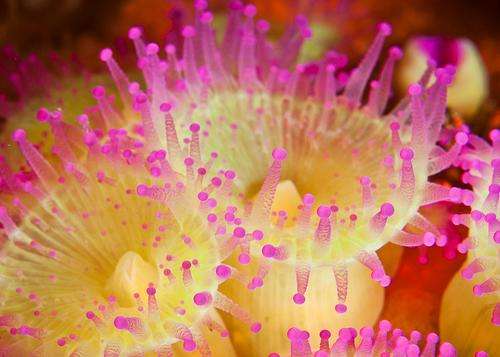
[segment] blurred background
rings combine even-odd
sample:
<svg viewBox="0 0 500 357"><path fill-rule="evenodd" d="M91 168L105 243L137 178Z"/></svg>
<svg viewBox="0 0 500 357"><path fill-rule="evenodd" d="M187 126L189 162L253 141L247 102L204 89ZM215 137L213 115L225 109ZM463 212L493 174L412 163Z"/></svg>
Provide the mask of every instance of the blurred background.
<svg viewBox="0 0 500 357"><path fill-rule="evenodd" d="M500 99L500 0L430 0L422 1L380 0L254 0L259 16L270 21L273 30L277 35L299 14L307 14L314 34L313 40L306 47L311 58L333 48L348 55L352 64L358 61L372 41L377 23L388 20L393 26L393 34L389 39L389 45L399 45L417 57L423 53L411 52L411 40L419 36L439 36L439 53L447 57L451 42L469 38L465 52L463 83L450 111L450 116L460 122L467 122L476 133L483 134L495 127L500 127L500 113L498 106ZM0 49L14 48L21 58L34 52L42 58L47 57L54 51L63 57L76 59L86 70L96 73L106 70L97 57L101 48L111 46L123 52L120 62L127 62L127 53L132 53L130 44L126 36L128 28L134 25L142 25L148 40L158 42L175 41L182 24L190 23L192 0L0 0ZM447 283L463 262L463 258L440 248L433 248L423 253L417 249L407 249L403 252L402 263L394 273L394 282L387 290L383 318L389 318L395 325L427 331L437 330L440 298ZM11 89L6 72L2 73L2 56L6 55L0 53L0 92L15 96ZM400 94L406 86L404 59L396 77ZM227 6L228 1L210 0L210 9L221 13ZM439 216L438 209L457 209L447 207L431 208L428 216ZM450 235L465 236L457 227L451 227ZM134 65L133 57L129 56L129 65ZM455 180L452 174L442 179Z"/></svg>
<svg viewBox="0 0 500 357"><path fill-rule="evenodd" d="M316 27L315 36L321 35L327 46L333 46L354 60L363 54L372 38L375 24L383 20L392 23L394 31L389 42L403 46L411 38L417 36L442 36L446 38L469 38L477 47L487 69L490 87L490 96L485 109L490 115L500 97L500 25L497 18L500 13L500 2L495 0L421 0L417 1L379 0L275 0L271 1L255 0L260 16L271 21L274 28L279 30L292 20L296 14L306 13ZM0 44L11 44L22 53L43 52L49 49L65 52L74 52L83 63L90 68L98 67L97 55L100 48L121 40L130 26L139 24L145 28L149 40L162 41L176 21L185 21L192 1L186 0L0 0ZM210 0L210 8L221 9L227 6L228 0Z"/></svg>
<svg viewBox="0 0 500 357"><path fill-rule="evenodd" d="M330 43L354 60L363 53L373 36L375 24L383 20L390 22L393 26L394 32L390 39L391 43L403 46L411 37L425 35L437 35L449 38L469 38L477 47L487 69L490 86L490 98L487 109L492 110L500 96L500 25L497 18L500 13L500 0L423 0L411 1L389 0L255 0L260 16L271 21L273 27L278 29L291 21L296 14L305 13L320 26L315 35L328 31ZM97 56L99 49L123 38L130 25L140 24L145 28L148 38L160 42L178 18L186 15L175 13L172 8L189 9L192 1L186 0L0 0L0 44L13 44L21 53L42 52L51 49L76 53L81 61L92 68L98 65ZM210 8L223 9L227 4L228 0L210 0Z"/></svg>

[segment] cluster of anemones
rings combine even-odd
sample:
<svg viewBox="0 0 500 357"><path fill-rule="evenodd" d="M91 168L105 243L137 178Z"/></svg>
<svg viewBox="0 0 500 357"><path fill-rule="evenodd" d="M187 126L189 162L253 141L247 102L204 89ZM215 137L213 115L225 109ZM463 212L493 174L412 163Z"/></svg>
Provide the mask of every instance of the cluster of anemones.
<svg viewBox="0 0 500 357"><path fill-rule="evenodd" d="M471 192L428 182L428 177L450 167L468 141L466 133L458 132L448 150L436 144L445 116L447 89L454 74L452 68L437 69L431 62L419 82L410 86L406 97L391 110L387 110L394 64L403 54L393 46L376 80L369 81L391 28L383 22L371 46L358 66L348 74L343 56L332 54L317 62L297 65L295 61L305 40L312 35L307 20L300 15L275 45L266 39L269 23L255 19L256 7L232 1L222 45L218 45L206 1L195 1L195 25L184 27L182 56L173 44L166 44L164 57L158 44L144 42L140 28L131 28L128 34L136 50L145 86L130 80L107 47L99 56L107 64L122 104L101 85L91 90L98 106L79 116L77 126L63 120L61 111L40 110L36 117L50 126L54 140L52 151L58 159L44 157L29 141L23 129L12 134L29 166L12 168L3 161L0 221L5 236L0 259L1 291L0 320L5 352L33 351L44 354L70 354L110 356L152 352L169 356L178 340L188 352L197 348L203 355L211 354L203 325L227 338L229 334L213 308L227 312L249 326L231 336L239 353L283 352L287 341L281 327L298 323L301 317L292 312L269 317L269 312L286 305L298 309L323 291L324 285L308 288L310 277L320 276L320 283L336 286L336 295L323 299L314 314L349 314L351 309L363 311L363 303L348 307L348 273L357 262L367 267L372 280L384 288L391 281L375 251L389 241L404 246L444 244L446 237L418 211L420 206L440 201L469 203ZM266 342L260 337L249 347L246 331L257 332L263 327L279 336ZM375 307L373 317L355 323L372 324L378 313ZM295 279L294 290L282 277ZM362 100L369 83L368 100Z"/></svg>

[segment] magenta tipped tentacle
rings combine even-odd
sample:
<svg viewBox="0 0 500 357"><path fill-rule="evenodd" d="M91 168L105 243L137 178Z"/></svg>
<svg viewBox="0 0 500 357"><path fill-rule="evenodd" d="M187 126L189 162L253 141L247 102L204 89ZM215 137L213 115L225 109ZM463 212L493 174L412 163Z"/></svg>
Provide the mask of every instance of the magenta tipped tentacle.
<svg viewBox="0 0 500 357"><path fill-rule="evenodd" d="M254 28L254 21L253 19L256 14L256 9L254 5L246 5L243 11L245 18L243 25L241 40L241 45L238 56L238 77L240 80L240 85L244 88L252 88L257 79L256 66L256 40Z"/></svg>
<svg viewBox="0 0 500 357"><path fill-rule="evenodd" d="M333 270L337 289L337 294L338 302L335 307L336 313L343 313L347 311L347 307L345 304L347 296L348 286L348 271L344 265L334 266Z"/></svg>
<svg viewBox="0 0 500 357"><path fill-rule="evenodd" d="M396 62L402 58L402 51L396 47L392 47L389 51L389 55L380 74L379 78L375 87L371 89L370 94L370 99L368 105L368 109L372 111L376 115L381 115L385 109L391 93L391 83L393 75L394 66Z"/></svg>
<svg viewBox="0 0 500 357"><path fill-rule="evenodd" d="M100 59L105 62L108 67L110 73L119 91L122 101L128 105L131 105L131 99L128 91L129 85L129 79L125 73L120 67L114 58L112 50L110 48L106 48L100 51Z"/></svg>
<svg viewBox="0 0 500 357"><path fill-rule="evenodd" d="M345 89L345 95L355 106L359 105L364 89L375 66L383 46L385 38L390 35L391 31L392 31L390 25L386 23L379 24L378 32L371 46L366 53L363 59L358 66L358 67L353 70Z"/></svg>
<svg viewBox="0 0 500 357"><path fill-rule="evenodd" d="M300 265L296 267L296 281L297 289L296 287L297 292L293 297L293 301L297 304L301 304L305 302L305 295L308 285L311 268L306 265Z"/></svg>
<svg viewBox="0 0 500 357"><path fill-rule="evenodd" d="M259 194L256 200L254 211L252 213L256 219L267 219L271 212L271 208L280 178L282 166L282 162L286 159L287 153L285 149L281 148L277 148L273 150L273 162L265 179Z"/></svg>
<svg viewBox="0 0 500 357"><path fill-rule="evenodd" d="M319 246L328 246L330 242L331 238L331 226L330 217L332 212L329 206L320 206L317 211L317 214L319 218L319 222L315 234L315 239Z"/></svg>

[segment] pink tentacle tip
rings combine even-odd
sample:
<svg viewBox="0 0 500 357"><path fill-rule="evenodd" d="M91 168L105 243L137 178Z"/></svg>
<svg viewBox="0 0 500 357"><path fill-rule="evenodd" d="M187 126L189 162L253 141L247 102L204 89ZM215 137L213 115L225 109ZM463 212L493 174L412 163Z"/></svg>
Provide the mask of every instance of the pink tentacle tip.
<svg viewBox="0 0 500 357"><path fill-rule="evenodd" d="M20 142L25 140L26 138L26 131L23 129L16 129L13 134L12 137L15 142Z"/></svg>
<svg viewBox="0 0 500 357"><path fill-rule="evenodd" d="M332 211L330 207L329 206L321 205L317 210L317 215L322 218L326 218L330 217Z"/></svg>
<svg viewBox="0 0 500 357"><path fill-rule="evenodd" d="M230 180L232 180L236 178L236 174L235 172L231 170L227 170L224 175L226 176L224 177Z"/></svg>
<svg viewBox="0 0 500 357"><path fill-rule="evenodd" d="M324 340L328 340L331 336L331 332L328 330L321 330L319 334L320 338Z"/></svg>
<svg viewBox="0 0 500 357"><path fill-rule="evenodd" d="M112 58L113 54L112 50L109 48L105 48L101 50L100 55L100 59L101 61L106 62Z"/></svg>
<svg viewBox="0 0 500 357"><path fill-rule="evenodd" d="M270 24L268 21L261 19L256 22L256 27L259 32L263 34L268 32L270 29Z"/></svg>
<svg viewBox="0 0 500 357"><path fill-rule="evenodd" d="M360 178L360 181L361 185L365 186L369 186L371 184L371 180L368 176L364 176Z"/></svg>
<svg viewBox="0 0 500 357"><path fill-rule="evenodd" d="M233 231L233 236L237 238L244 238L246 234L246 232L244 228L240 227L236 227Z"/></svg>
<svg viewBox="0 0 500 357"><path fill-rule="evenodd" d="M439 336L435 333L432 332L431 334L430 332L426 339L427 341L427 342L435 344L439 342Z"/></svg>
<svg viewBox="0 0 500 357"><path fill-rule="evenodd" d="M183 342L183 349L188 352L191 352L195 350L197 346L196 347L196 342L190 339L185 339Z"/></svg>
<svg viewBox="0 0 500 357"><path fill-rule="evenodd" d="M335 305L335 311L340 314L342 314L346 312L347 310L347 306L344 304L340 303Z"/></svg>
<svg viewBox="0 0 500 357"><path fill-rule="evenodd" d="M400 124L397 122L391 122L390 127L391 131L399 131L400 127Z"/></svg>
<svg viewBox="0 0 500 357"><path fill-rule="evenodd" d="M300 31L302 38L306 39L310 39L313 35L312 29L310 27L306 26L304 26Z"/></svg>
<svg viewBox="0 0 500 357"><path fill-rule="evenodd" d="M269 244L267 244L262 247L262 255L267 258L273 258L276 254L276 249L273 245Z"/></svg>
<svg viewBox="0 0 500 357"><path fill-rule="evenodd" d="M311 194L305 194L303 198L303 203L308 206L313 204L315 200L314 196Z"/></svg>
<svg viewBox="0 0 500 357"><path fill-rule="evenodd" d="M205 24L208 24L212 22L214 17L212 13L208 11L207 11L203 13L200 18L200 21Z"/></svg>
<svg viewBox="0 0 500 357"><path fill-rule="evenodd" d="M394 213L394 206L390 203L387 202L381 205L380 211L383 216L388 217L392 216Z"/></svg>
<svg viewBox="0 0 500 357"><path fill-rule="evenodd" d="M242 253L238 256L238 260L240 264L245 265L249 264L251 260L250 254Z"/></svg>
<svg viewBox="0 0 500 357"><path fill-rule="evenodd" d="M251 332L256 333L257 333L261 331L262 327L261 323L257 322L255 323L253 323L250 328Z"/></svg>
<svg viewBox="0 0 500 357"><path fill-rule="evenodd" d="M128 32L128 35L129 39L134 40L140 38L142 35L142 30L138 27L131 27Z"/></svg>
<svg viewBox="0 0 500 357"><path fill-rule="evenodd" d="M388 332L392 329L392 324L387 320L383 320L379 322L379 330L383 331Z"/></svg>
<svg viewBox="0 0 500 357"><path fill-rule="evenodd" d="M500 244L500 231L496 231L493 236L493 239L495 243Z"/></svg>
<svg viewBox="0 0 500 357"><path fill-rule="evenodd" d="M41 108L37 111L36 118L37 120L41 122L45 122L49 121L50 117L50 112L45 108Z"/></svg>
<svg viewBox="0 0 500 357"><path fill-rule="evenodd" d="M205 306L209 305L212 301L212 295L208 292L199 292L201 293L196 293L193 298L194 303L198 306Z"/></svg>
<svg viewBox="0 0 500 357"><path fill-rule="evenodd" d="M456 350L453 346L453 345L447 342L446 342L442 344L439 350L442 357L455 357L457 354Z"/></svg>
<svg viewBox="0 0 500 357"><path fill-rule="evenodd" d="M378 25L378 30L382 35L387 36L391 35L392 31L392 27L389 23L385 22L383 22Z"/></svg>
<svg viewBox="0 0 500 357"><path fill-rule="evenodd" d="M272 153L273 158L278 161L282 161L286 159L287 157L287 153L286 149L282 148L275 148Z"/></svg>
<svg viewBox="0 0 500 357"><path fill-rule="evenodd" d="M410 148L403 148L402 150L401 148L400 155L401 159L405 161L409 161L413 159L414 155L414 151Z"/></svg>
<svg viewBox="0 0 500 357"><path fill-rule="evenodd" d="M165 102L160 105L160 111L165 112L169 112L172 108L172 104L167 102Z"/></svg>
<svg viewBox="0 0 500 357"><path fill-rule="evenodd" d="M396 60L398 60L402 58L403 56L403 52L400 47L394 46L389 49L389 55Z"/></svg>
<svg viewBox="0 0 500 357"><path fill-rule="evenodd" d="M158 53L159 51L159 46L155 43L149 43L146 47L146 53L149 55L154 55Z"/></svg>
<svg viewBox="0 0 500 357"><path fill-rule="evenodd" d="M500 140L500 130L496 129L493 129L489 134L490 139L495 143L496 141Z"/></svg>
<svg viewBox="0 0 500 357"><path fill-rule="evenodd" d="M305 301L305 297L304 295L300 293L295 293L293 297L293 300L295 304L300 305L304 303Z"/></svg>
<svg viewBox="0 0 500 357"><path fill-rule="evenodd" d="M264 235L264 233L260 230L256 230L252 232L252 238L257 241L259 241L263 239Z"/></svg>
<svg viewBox="0 0 500 357"><path fill-rule="evenodd" d="M127 328L128 327L128 323L126 318L122 316L117 316L114 320L114 325L117 329L122 330Z"/></svg>
<svg viewBox="0 0 500 357"><path fill-rule="evenodd" d="M197 123L193 123L189 126L189 130L193 133L195 133L199 132L200 128L200 125Z"/></svg>
<svg viewBox="0 0 500 357"><path fill-rule="evenodd" d="M223 264L216 266L216 274L219 278L224 279L228 279L231 275L231 268L225 265L221 265Z"/></svg>
<svg viewBox="0 0 500 357"><path fill-rule="evenodd" d="M249 18L253 18L256 14L257 13L257 9L255 5L250 4L246 6L245 7L243 12L245 16Z"/></svg>
<svg viewBox="0 0 500 357"><path fill-rule="evenodd" d="M148 188L147 186L143 184L139 184L136 189L137 194L140 196L146 196L148 192Z"/></svg>
<svg viewBox="0 0 500 357"><path fill-rule="evenodd" d="M196 35L196 31L194 27L190 26L185 26L182 31L182 36L186 38L190 38L195 36Z"/></svg>
<svg viewBox="0 0 500 357"><path fill-rule="evenodd" d="M103 86L97 85L99 86L95 86L92 90L92 95L95 97L93 98L99 99L103 98L106 93L105 89Z"/></svg>
<svg viewBox="0 0 500 357"><path fill-rule="evenodd" d="M425 246L429 247L433 246L436 242L436 237L433 233L429 232L426 232L423 237L423 242Z"/></svg>
<svg viewBox="0 0 500 357"><path fill-rule="evenodd" d="M164 49L165 49L165 52L170 55L174 55L176 53L176 49L175 45L171 44L167 44Z"/></svg>
<svg viewBox="0 0 500 357"><path fill-rule="evenodd" d="M411 84L408 89L408 94L411 96L419 96L422 92L422 86L419 84Z"/></svg>
<svg viewBox="0 0 500 357"><path fill-rule="evenodd" d="M443 69L438 69L436 72L436 77L438 82L442 84L447 86L451 84L453 81L453 74L455 73L451 73Z"/></svg>

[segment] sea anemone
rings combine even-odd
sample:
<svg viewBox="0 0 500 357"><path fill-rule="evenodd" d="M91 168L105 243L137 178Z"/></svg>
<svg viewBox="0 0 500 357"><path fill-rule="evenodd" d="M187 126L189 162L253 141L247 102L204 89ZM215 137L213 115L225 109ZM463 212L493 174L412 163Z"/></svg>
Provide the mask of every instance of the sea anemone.
<svg viewBox="0 0 500 357"><path fill-rule="evenodd" d="M246 285L250 290L270 288L269 302L281 304L291 298L298 305L305 303L310 273L319 268L334 269L329 279L335 280L337 287L336 312L345 313L348 287L348 265L356 260L370 269L372 278L384 287L391 282L375 252L389 241L406 246L442 244L446 239L418 210L420 206L443 200L462 202L467 192L427 182L427 177L449 167L467 140L465 133L457 133L455 142L448 151L436 144L445 117L446 93L454 72L451 67L435 70L432 61L419 82L410 86L406 97L391 110L387 110L394 64L403 55L400 49L392 47L377 79L371 81L367 102L363 99L366 86L382 50L384 40L392 31L388 24L381 24L372 45L359 65L349 73L340 70L346 65L346 58L333 52L319 62L295 65L301 46L312 35L307 20L299 15L279 41L272 43L265 38L270 25L264 20L255 21L256 7L232 1L223 42L218 46L212 25L213 17L205 1L195 1L195 25L183 28L184 41L181 58L178 48L172 44L165 45L166 59L161 59L159 45L143 41L141 28L130 28L129 37L133 40L147 87L142 113L146 140L156 149L166 147L169 153L180 151L171 133L172 122L184 128L194 124L205 149L216 152L224 165L235 170L225 176L231 182L226 199L235 205L224 217L226 223L237 226L244 223L248 230L239 230L240 240L235 242L236 258L250 278ZM141 92L138 84L130 82L115 60L111 48L101 51L101 58L107 65L125 103L134 101ZM277 281L267 274L274 267L287 269L296 276L296 291L288 296L288 288L276 292ZM223 290L238 300L247 294L239 284ZM436 77L433 85L427 85L433 73ZM402 229L409 226L416 228L411 233Z"/></svg>
<svg viewBox="0 0 500 357"><path fill-rule="evenodd" d="M440 344L439 336L435 333L429 333L424 340L421 332L415 330L410 333L410 337L405 337L401 329L393 328L390 322L385 319L379 322L377 331L368 326L357 330L353 328L343 328L339 330L337 339L330 340L332 333L328 330L322 330L319 334L320 339L319 348L312 348L309 340L310 336L309 332L293 327L288 330L287 335L290 341L290 357L302 357L306 356L325 357L331 356L340 357L356 355L368 356L387 356L432 357L436 356L445 357L457 357L457 352L453 345L447 342ZM278 353L271 353L268 357L280 357ZM488 356L483 351L475 356Z"/></svg>
<svg viewBox="0 0 500 357"><path fill-rule="evenodd" d="M79 116L80 128L64 122L61 113L40 109L38 118L50 123L55 142L53 150L61 160L50 164L29 141L24 130L17 129L12 136L37 178L26 182L20 181L18 176L2 172L3 189L1 197L0 222L3 228L0 271L1 278L0 313L3 354L80 355L113 355L155 352L159 355L171 355L173 344L181 340L185 351L199 350L202 355L210 355L210 348L201 330L205 326L227 338L228 333L214 309L220 309L245 321L253 332L260 331L260 324L252 320L246 311L217 291L219 284L232 277L233 269L221 262L231 251L238 229L227 229L221 218L229 208L217 194L226 188L228 179L219 173L211 174L210 166L216 158L213 154L206 163L202 161L197 140L197 132L191 125L189 154L180 153L167 159L165 151L149 149L150 145L142 136L142 125L130 131L121 126L123 117L116 115L106 131L91 129L89 117L85 114ZM103 116L110 115L104 110L105 95L101 86L92 91L100 102ZM185 163L185 171L181 173L171 169L174 158ZM135 107L138 111L146 99L145 95L135 97ZM210 186L212 191L209 199L203 198ZM199 168L195 174L192 170L193 164ZM226 352L232 351L227 342Z"/></svg>
<svg viewBox="0 0 500 357"><path fill-rule="evenodd" d="M270 24L262 20L255 21L256 7L232 1L223 42L218 46L212 25L213 19L205 1L195 1L195 25L184 27L182 51L172 44L165 45L166 59L160 57L160 45L143 42L141 29L136 27L128 31L138 53L138 64L144 75L148 97L143 119L147 141L170 152L179 151L170 131L173 122L185 127L196 123L205 150L216 152L224 165L235 170L225 177L232 182L227 198L234 201L235 207L224 216L225 223L236 226L243 224L252 232L257 230L263 234L255 235L239 229L241 241L236 242L236 261L250 278L246 285L269 302L265 308L260 303L253 313L257 318L292 298L297 305L305 303L310 273L319 268L334 269L329 278L337 282L335 311L345 314L348 285L348 265L355 260L368 267L374 280L386 287L391 282L375 252L389 241L406 246L444 244L446 238L418 210L421 206L443 200L460 202L468 197L467 192L427 182L427 177L449 167L467 140L465 133L457 133L455 142L448 151L436 144L445 116L446 92L453 75L453 68L435 69L431 63L419 82L410 86L406 97L391 110L387 110L394 64L403 55L397 47L391 48L378 78L371 82L367 102L363 99L366 86L382 50L384 40L392 31L388 24L381 24L372 45L359 65L349 73L341 70L346 64L346 58L334 52L314 63L295 65L301 46L312 35L307 20L299 15L280 40L273 44L265 39ZM125 103L138 91L138 85L130 82L115 60L111 48L101 51L101 59L107 64ZM269 272L283 266L296 276L296 291L289 295ZM238 283L223 290L237 301L246 299L246 293ZM434 72L436 78L433 85L427 85ZM412 233L402 229L413 225Z"/></svg>
<svg viewBox="0 0 500 357"><path fill-rule="evenodd" d="M335 59L328 58L313 65L299 65L291 73L287 68L299 52L302 42L311 34L306 20L300 16L274 48L264 38L269 25L261 19L254 25L255 6L232 2L225 38L221 47L217 46L211 24L213 17L206 9L206 1L196 1L196 25L184 27L185 40L182 61L177 60L175 46L166 44L166 61L159 59L159 46L153 43L144 44L140 28L132 28L128 35L134 42L147 86L148 100L144 104L145 134L152 146L166 146L169 152L179 149L171 142L169 130L172 122L179 122L181 127L194 122L206 149L214 147L225 165L234 169L238 174L227 177L248 202L237 212L227 218L231 221L238 218L249 225L266 226L264 239L253 239L251 253L265 261L304 262L306 266L335 265L357 259L372 269L374 279L385 285L390 282L373 252L390 240L410 247L432 243L444 237L433 237L432 225L416 212L421 205L441 200L460 200L462 192L427 182L427 177L449 166L467 140L467 135L458 132L454 146L448 152L435 144L445 118L446 90L453 76L450 69L437 69L435 85L425 88L434 69L430 67L419 83L409 86L409 96L385 115L394 63L402 56L399 48L392 48L378 80L372 81L368 103L362 104L364 90L382 48L384 39L391 31L389 24L381 24L375 40L363 60L344 84L345 72L335 76ZM136 83L130 84L114 59L111 49L103 49L101 58L108 66L125 102L140 92ZM409 234L401 231L407 223L421 228L422 234ZM277 213L272 205L287 208Z"/></svg>
<svg viewBox="0 0 500 357"><path fill-rule="evenodd" d="M453 279L444 294L441 311L440 320L441 331L444 336L455 343L459 351L469 355L474 349L481 347L486 349L493 355L500 353L498 341L500 337L500 302L498 277L500 272L500 223L499 219L500 215L499 195L500 191L500 133L497 129L490 133L491 144L481 138L470 134L470 144L464 148L460 161L462 168L466 171L463 175L463 182L472 185L475 199L471 203L471 214L453 215L453 222L458 225L465 225L469 227L469 237L457 246L460 252L469 254L464 267Z"/></svg>

